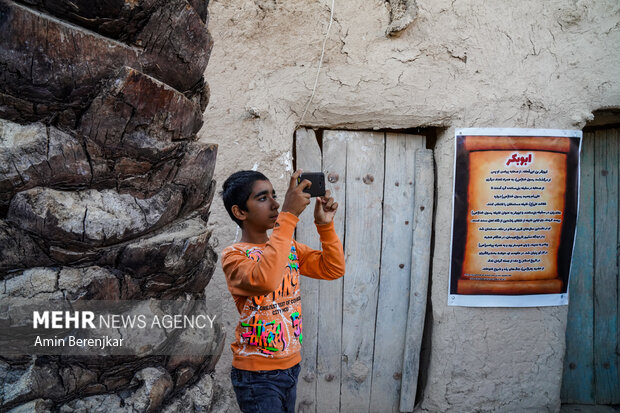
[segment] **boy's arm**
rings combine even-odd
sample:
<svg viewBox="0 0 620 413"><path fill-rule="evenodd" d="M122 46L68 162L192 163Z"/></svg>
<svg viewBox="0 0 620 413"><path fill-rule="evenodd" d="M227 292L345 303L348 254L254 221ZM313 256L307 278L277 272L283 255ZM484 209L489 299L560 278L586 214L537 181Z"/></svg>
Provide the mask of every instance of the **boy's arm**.
<svg viewBox="0 0 620 413"><path fill-rule="evenodd" d="M312 278L331 280L339 278L343 276L345 272L345 261L343 247L335 231L333 222L325 224L316 224L318 233L319 233L322 251L312 249L304 244L297 243L300 268L299 273Z"/></svg>
<svg viewBox="0 0 620 413"><path fill-rule="evenodd" d="M255 296L267 294L275 290L281 283L288 260L295 227L299 219L293 214L286 212L281 212L278 217L273 231L269 240L266 244L259 259L255 261L247 257L243 252L234 250L224 254L222 258L222 266L227 279L229 289L232 294L244 296Z"/></svg>

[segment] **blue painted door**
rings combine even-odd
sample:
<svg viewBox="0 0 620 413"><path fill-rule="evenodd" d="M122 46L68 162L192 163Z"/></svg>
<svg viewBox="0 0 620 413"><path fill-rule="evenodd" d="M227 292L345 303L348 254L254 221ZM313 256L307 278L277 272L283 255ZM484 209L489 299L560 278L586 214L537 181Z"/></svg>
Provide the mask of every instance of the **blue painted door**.
<svg viewBox="0 0 620 413"><path fill-rule="evenodd" d="M620 404L620 393L619 290L620 286L619 277L619 196L620 128L604 128L584 133L582 148L580 207L569 289L569 307L566 337L566 350L561 397L563 403L600 404Z"/></svg>

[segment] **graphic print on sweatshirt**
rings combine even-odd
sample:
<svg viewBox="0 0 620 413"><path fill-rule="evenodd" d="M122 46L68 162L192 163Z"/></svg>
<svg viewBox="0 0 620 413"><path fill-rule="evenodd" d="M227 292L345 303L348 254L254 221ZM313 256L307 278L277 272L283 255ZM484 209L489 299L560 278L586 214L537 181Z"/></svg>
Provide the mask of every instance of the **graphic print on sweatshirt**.
<svg viewBox="0 0 620 413"><path fill-rule="evenodd" d="M237 336L238 354L242 356L252 356L259 355L278 358L285 357L300 351L300 345L303 339L302 328L301 299L298 287L299 279L299 261L294 243L292 243L282 281L276 290L262 296L248 297L241 313L240 322L237 328ZM244 251L245 257L259 263L262 256L262 247L251 247Z"/></svg>

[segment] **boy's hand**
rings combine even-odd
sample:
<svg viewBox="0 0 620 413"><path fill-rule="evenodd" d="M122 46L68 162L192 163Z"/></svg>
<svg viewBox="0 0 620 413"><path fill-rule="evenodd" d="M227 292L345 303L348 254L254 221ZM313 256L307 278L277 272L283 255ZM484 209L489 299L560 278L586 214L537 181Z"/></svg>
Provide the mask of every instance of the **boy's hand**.
<svg viewBox="0 0 620 413"><path fill-rule="evenodd" d="M297 170L291 177L289 185L282 206L282 212L288 212L293 214L299 216L310 202L310 194L302 192L304 189L311 186L311 182L307 180L304 180L297 186L297 179L301 173L301 170Z"/></svg>
<svg viewBox="0 0 620 413"><path fill-rule="evenodd" d="M330 196L331 194L329 190L326 190L325 196L316 198L314 214L315 224L326 224L332 222L339 204L333 201L335 200Z"/></svg>

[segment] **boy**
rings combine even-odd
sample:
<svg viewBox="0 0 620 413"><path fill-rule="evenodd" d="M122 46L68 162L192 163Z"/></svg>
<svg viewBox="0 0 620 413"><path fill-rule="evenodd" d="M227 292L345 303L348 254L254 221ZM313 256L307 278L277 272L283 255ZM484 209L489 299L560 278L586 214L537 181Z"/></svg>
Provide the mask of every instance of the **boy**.
<svg viewBox="0 0 620 413"><path fill-rule="evenodd" d="M233 353L231 378L239 406L243 412L294 412L297 380L300 369L302 333L301 298L299 288L299 274L319 279L336 279L344 275L345 267L343 247L335 232L333 221L338 206L327 190L324 197L317 198L314 211L314 219L322 245L322 251L314 250L293 240L293 233L301 213L310 202L310 195L302 191L311 184L307 179L297 184L301 169L292 175L283 203L281 212L271 183L263 174L253 171L240 171L233 174L224 182L222 194L227 212L242 230L241 241L222 250L222 263L228 286L240 314L240 320L236 328L235 340L231 346ZM271 236L266 235L269 229L273 229Z"/></svg>

